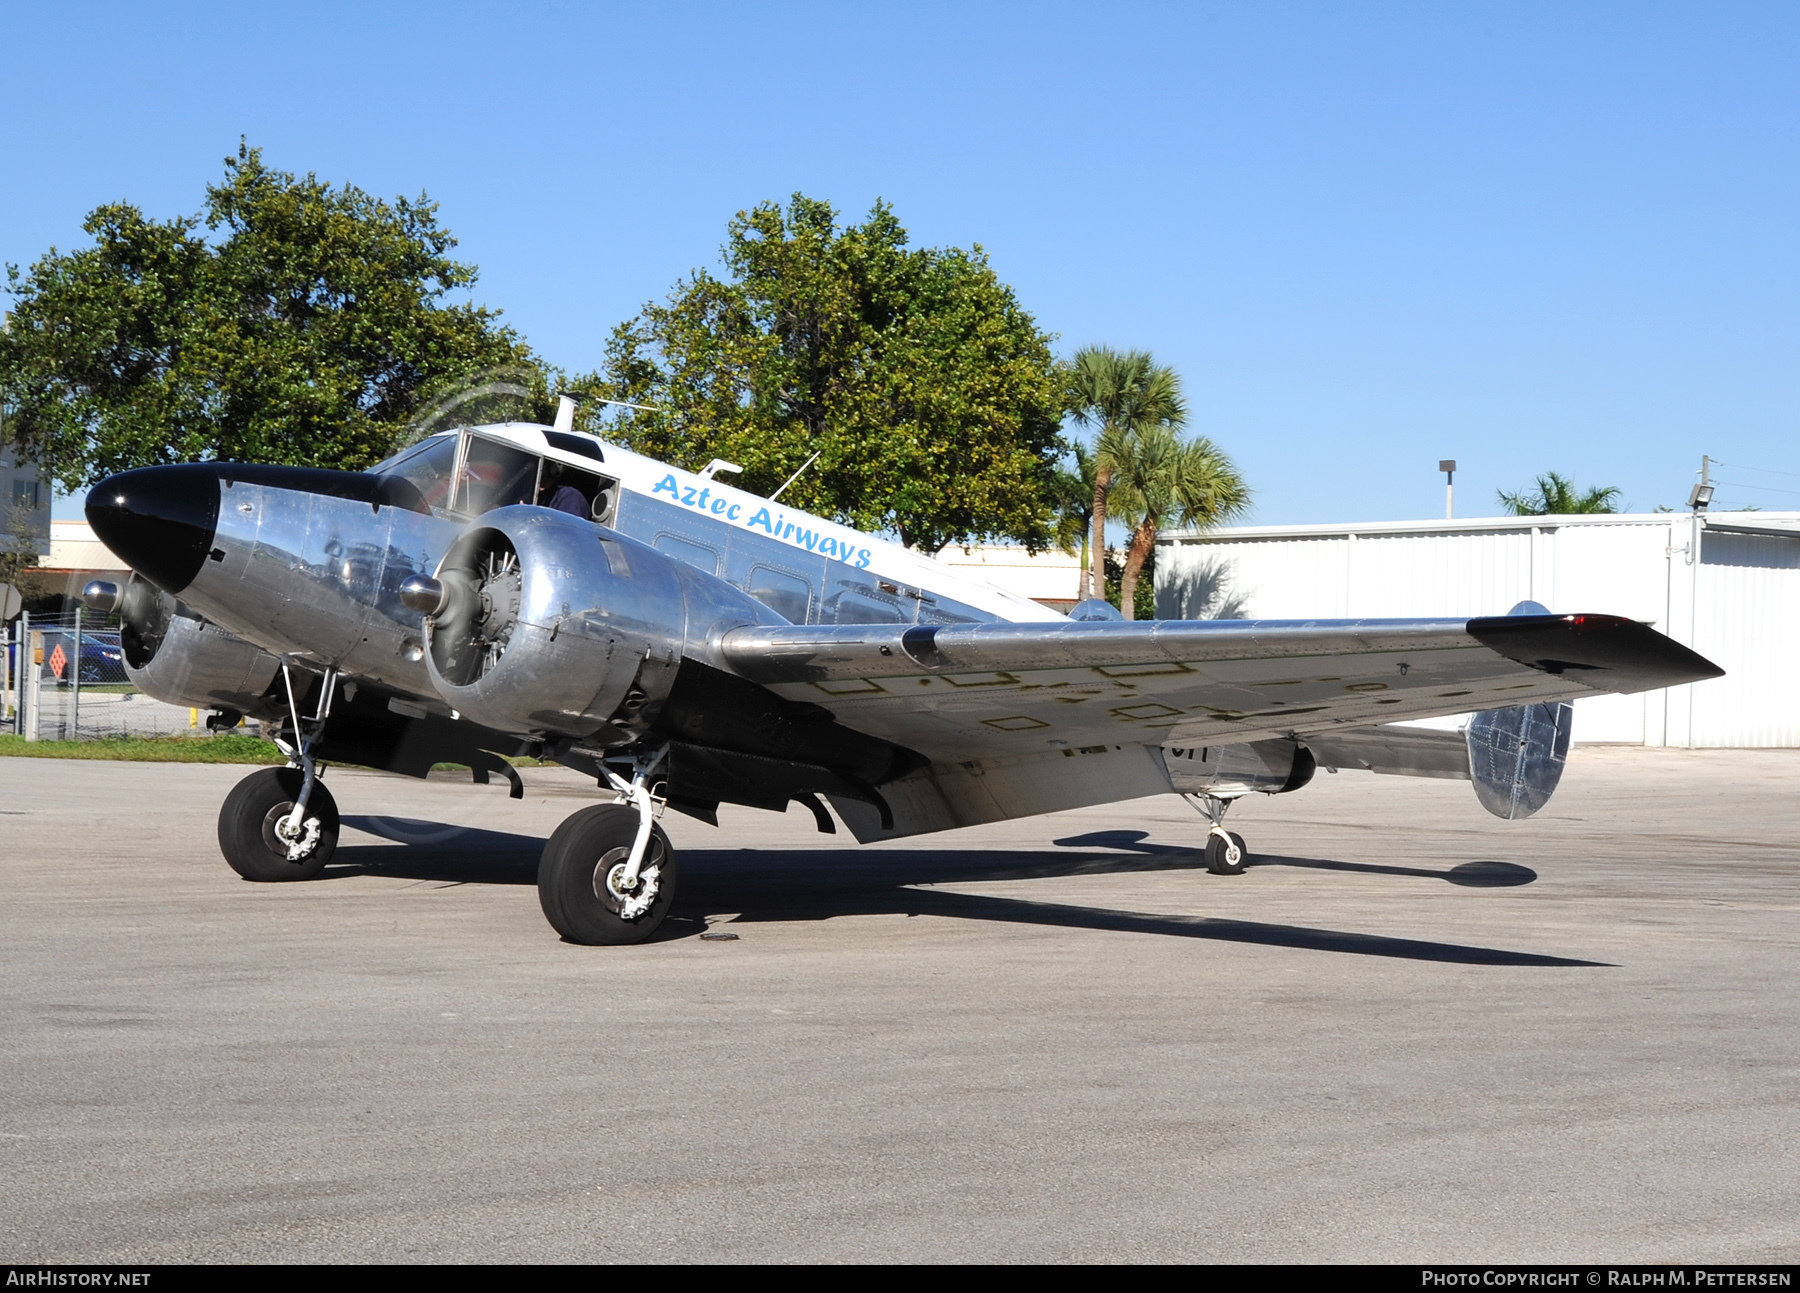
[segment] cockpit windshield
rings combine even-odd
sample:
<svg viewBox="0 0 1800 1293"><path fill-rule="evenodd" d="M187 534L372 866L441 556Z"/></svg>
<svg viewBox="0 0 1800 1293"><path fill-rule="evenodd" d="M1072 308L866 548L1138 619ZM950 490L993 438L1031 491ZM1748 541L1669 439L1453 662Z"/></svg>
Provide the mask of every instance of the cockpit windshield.
<svg viewBox="0 0 1800 1293"><path fill-rule="evenodd" d="M403 477L413 484L432 513L474 517L498 507L524 503L552 508L608 524L616 501L616 483L591 471L534 453L509 443L466 432L459 436L437 436L389 459L372 469L377 474Z"/></svg>
<svg viewBox="0 0 1800 1293"><path fill-rule="evenodd" d="M459 447L459 436L448 435L431 438L372 468L373 474L399 476L411 481L431 511L440 513L449 507L456 459Z"/></svg>

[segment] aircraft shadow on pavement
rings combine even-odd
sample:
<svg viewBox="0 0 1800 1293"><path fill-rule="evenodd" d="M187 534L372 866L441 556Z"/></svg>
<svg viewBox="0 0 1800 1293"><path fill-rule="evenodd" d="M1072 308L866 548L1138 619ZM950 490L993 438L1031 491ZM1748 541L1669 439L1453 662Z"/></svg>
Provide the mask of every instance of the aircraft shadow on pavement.
<svg viewBox="0 0 1800 1293"><path fill-rule="evenodd" d="M332 879L368 875L456 883L535 885L539 858L546 842L540 837L387 816L345 815L342 825L390 841L386 844L341 843L319 879Z"/></svg>
<svg viewBox="0 0 1800 1293"><path fill-rule="evenodd" d="M1438 879L1463 887L1514 887L1530 884L1538 879L1537 873L1529 867L1497 860L1473 861L1443 870L1258 854L1252 851L1247 867L1284 866L1334 871ZM1110 830L1055 840L1058 847L1129 849L1149 855L1168 854L1191 855L1191 850L1177 846L1149 843L1146 831Z"/></svg>
<svg viewBox="0 0 1800 1293"><path fill-rule="evenodd" d="M1196 916L1153 914L992 895L976 895L918 886L1168 870L1201 870L1204 859L1196 850L1147 843L1144 832L1113 831L1057 840L1058 847L1082 851L1047 855L1008 850L903 849L683 849L679 856L683 891L657 942L702 933L709 913L733 912L740 923L816 920L849 915L919 915L1166 936L1470 965L1593 967L1605 962L1292 925ZM321 878L371 875L458 884L534 884L541 838L390 817L346 816L343 824L390 841L381 845L342 844ZM1511 868L1524 878L1456 879L1453 873L1472 867L1507 868L1506 863L1472 863L1448 872L1302 859L1262 858L1261 864L1379 872L1480 884L1524 884L1537 877L1525 867Z"/></svg>

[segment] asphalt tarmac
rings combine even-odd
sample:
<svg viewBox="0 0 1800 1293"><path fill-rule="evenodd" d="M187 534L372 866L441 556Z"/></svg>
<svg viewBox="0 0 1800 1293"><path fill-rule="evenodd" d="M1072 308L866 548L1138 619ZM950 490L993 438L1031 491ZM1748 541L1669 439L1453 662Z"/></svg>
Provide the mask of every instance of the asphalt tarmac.
<svg viewBox="0 0 1800 1293"><path fill-rule="evenodd" d="M573 773L529 770L523 804L490 787L332 771L346 830L333 867L312 884L249 885L228 871L215 846L216 807L244 768L0 759L0 1261L1361 1261L1790 1262L1800 1259L1800 751L1696 752L1577 748L1558 798L1529 823L1488 818L1466 785L1346 773L1232 812L1256 860L1240 878L1204 873L1202 820L1173 796L871 847L814 833L810 813L726 812L720 830L672 815L685 898L658 943L610 950L562 944L542 918L532 880L541 839L592 794Z"/></svg>

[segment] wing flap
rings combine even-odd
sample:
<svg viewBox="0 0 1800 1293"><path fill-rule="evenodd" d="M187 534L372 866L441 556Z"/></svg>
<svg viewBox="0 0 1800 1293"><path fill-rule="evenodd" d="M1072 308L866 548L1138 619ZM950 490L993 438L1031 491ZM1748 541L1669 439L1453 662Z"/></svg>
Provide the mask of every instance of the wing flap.
<svg viewBox="0 0 1800 1293"><path fill-rule="evenodd" d="M1320 766L1332 769L1351 768L1389 774L1433 778L1471 780L1467 738L1461 730L1385 727L1354 729L1308 736L1306 742Z"/></svg>

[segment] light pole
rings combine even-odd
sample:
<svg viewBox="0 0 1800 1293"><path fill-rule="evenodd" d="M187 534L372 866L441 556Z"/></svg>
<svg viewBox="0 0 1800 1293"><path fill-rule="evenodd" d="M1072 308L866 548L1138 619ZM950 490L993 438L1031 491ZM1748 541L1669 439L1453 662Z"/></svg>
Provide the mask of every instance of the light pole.
<svg viewBox="0 0 1800 1293"><path fill-rule="evenodd" d="M1439 460L1438 469L1446 475L1446 520L1453 519L1453 476L1457 465L1455 460Z"/></svg>

